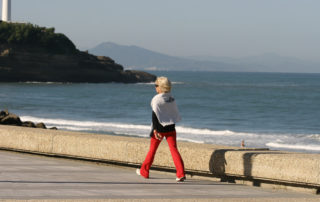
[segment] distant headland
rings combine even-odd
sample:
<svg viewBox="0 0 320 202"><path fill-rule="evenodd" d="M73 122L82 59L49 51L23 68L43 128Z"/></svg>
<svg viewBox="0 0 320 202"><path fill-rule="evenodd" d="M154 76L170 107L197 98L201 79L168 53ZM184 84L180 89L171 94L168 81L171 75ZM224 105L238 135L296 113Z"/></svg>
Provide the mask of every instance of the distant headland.
<svg viewBox="0 0 320 202"><path fill-rule="evenodd" d="M9 23L0 21L0 82L24 82L28 81L47 82L86 82L93 83L116 82L130 83L143 82L153 82L157 76L141 71L133 71L125 70L121 65L116 63L111 58L103 56L97 56L78 50L70 39L63 34L55 33L54 28L49 28L41 27L27 23Z"/></svg>

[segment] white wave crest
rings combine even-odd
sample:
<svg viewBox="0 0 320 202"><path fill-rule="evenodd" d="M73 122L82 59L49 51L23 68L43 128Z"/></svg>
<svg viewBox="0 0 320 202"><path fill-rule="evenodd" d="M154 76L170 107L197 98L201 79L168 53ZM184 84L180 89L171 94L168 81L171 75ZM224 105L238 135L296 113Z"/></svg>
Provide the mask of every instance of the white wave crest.
<svg viewBox="0 0 320 202"><path fill-rule="evenodd" d="M145 131L150 131L150 125L144 125L124 123L108 122L84 121L73 120L59 119L55 119L41 118L29 116L20 116L21 120L23 121L42 122L46 124L54 125L58 127L64 128L68 130L78 130L76 131L85 130L101 130L105 129L110 128L124 129L130 131L134 130ZM176 128L177 132L192 135L197 135L220 136L235 136L256 137L258 134L248 133L239 133L228 130L215 131L208 129L199 129L187 127L177 126Z"/></svg>
<svg viewBox="0 0 320 202"><path fill-rule="evenodd" d="M66 126L62 127L64 126L58 128L60 129L74 131L89 131L93 129L91 128L82 128L76 127ZM54 126L48 126L49 128Z"/></svg>
<svg viewBox="0 0 320 202"><path fill-rule="evenodd" d="M215 130L205 129L200 129L185 127L178 126L177 125L176 130L182 133L195 134L207 135L216 136L240 136L253 137L257 136L257 134L249 133L244 133L234 132L229 130L213 131Z"/></svg>
<svg viewBox="0 0 320 202"><path fill-rule="evenodd" d="M310 135L309 135L306 137L318 140L320 140L320 134L312 134Z"/></svg>
<svg viewBox="0 0 320 202"><path fill-rule="evenodd" d="M281 148L288 149L301 150L318 151L320 151L320 145L310 145L294 144L296 145L291 144L287 144L279 143L270 142L265 144L267 145L265 146L276 148Z"/></svg>
<svg viewBox="0 0 320 202"><path fill-rule="evenodd" d="M87 127L86 130L94 128L113 127L119 128L134 129L150 129L150 126L142 125L127 124L121 123L104 122L84 121L69 120L61 119L56 119L38 118L30 116L20 116L21 120L23 121L42 122L46 124L64 126L77 126L82 128L79 129L84 129L83 127ZM75 127L73 127L72 130L75 130Z"/></svg>

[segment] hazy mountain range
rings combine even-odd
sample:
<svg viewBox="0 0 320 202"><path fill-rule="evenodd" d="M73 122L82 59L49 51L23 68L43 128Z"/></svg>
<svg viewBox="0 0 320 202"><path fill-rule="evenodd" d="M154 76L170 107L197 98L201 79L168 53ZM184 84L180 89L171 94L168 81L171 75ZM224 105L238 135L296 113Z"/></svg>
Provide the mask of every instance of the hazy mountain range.
<svg viewBox="0 0 320 202"><path fill-rule="evenodd" d="M180 71L184 70L193 71L226 71L249 72L295 72L316 73L320 73L320 64L303 60L293 57L286 57L271 53L262 54L262 55L240 58L204 56L176 57L149 50L136 46L125 46L109 42L104 42L89 50L90 53L97 55L110 57L123 66L128 69L151 70L173 70Z"/></svg>

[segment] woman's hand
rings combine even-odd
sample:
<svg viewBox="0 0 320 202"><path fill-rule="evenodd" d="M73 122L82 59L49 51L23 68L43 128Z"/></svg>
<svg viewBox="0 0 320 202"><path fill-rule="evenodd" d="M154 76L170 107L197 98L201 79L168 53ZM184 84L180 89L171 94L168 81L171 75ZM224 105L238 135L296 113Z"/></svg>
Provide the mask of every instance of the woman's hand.
<svg viewBox="0 0 320 202"><path fill-rule="evenodd" d="M155 130L153 131L156 139L161 140L162 140L163 136L160 134Z"/></svg>

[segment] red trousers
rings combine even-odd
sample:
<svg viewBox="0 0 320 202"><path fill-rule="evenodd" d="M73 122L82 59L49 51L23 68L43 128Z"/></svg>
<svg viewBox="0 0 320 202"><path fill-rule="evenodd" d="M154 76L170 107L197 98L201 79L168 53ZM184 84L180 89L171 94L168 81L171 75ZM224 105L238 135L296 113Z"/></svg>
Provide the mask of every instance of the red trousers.
<svg viewBox="0 0 320 202"><path fill-rule="evenodd" d="M184 164L180 154L177 148L176 141L176 133L177 132L173 131L172 132L162 133L158 133L160 134L164 137L166 137L170 150L176 169L176 177L181 178L185 176L184 169ZM149 170L153 162L155 154L159 145L160 145L162 139L160 140L156 139L154 134L151 138L150 148L144 162L143 163L140 169L140 173L143 177L148 178L149 178Z"/></svg>

